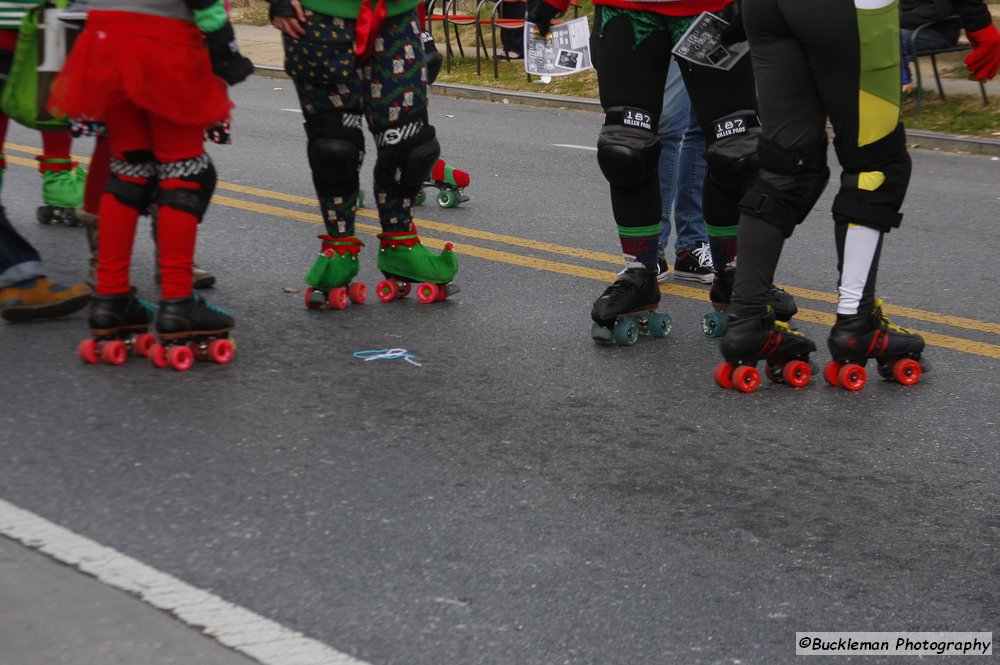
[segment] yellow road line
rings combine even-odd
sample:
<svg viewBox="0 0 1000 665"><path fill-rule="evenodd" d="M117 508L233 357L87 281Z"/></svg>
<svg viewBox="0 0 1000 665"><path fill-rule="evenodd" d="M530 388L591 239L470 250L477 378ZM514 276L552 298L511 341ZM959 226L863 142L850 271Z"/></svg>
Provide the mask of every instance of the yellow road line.
<svg viewBox="0 0 1000 665"><path fill-rule="evenodd" d="M596 252L502 234L498 234L430 220L414 218L418 226L437 231L550 253L617 265L621 264L621 255ZM894 305L886 305L887 314L922 321L1000 335L1000 324ZM228 206L280 217L289 217L317 224L322 221L318 215L216 195L213 200ZM249 186L220 182L217 189L273 200L308 206L316 206L314 198L295 195ZM831 303L837 302L836 294L791 286L781 285L784 289L796 297ZM683 297L704 300L704 290L670 284L666 292ZM6 149L31 154L41 154L41 150L30 146L7 144ZM36 161L8 155L7 161L17 165L35 167ZM357 212L362 217L378 219L377 212L362 209ZM358 229L372 235L378 231L377 227L359 224ZM80 162L89 164L88 158L73 156Z"/></svg>
<svg viewBox="0 0 1000 665"><path fill-rule="evenodd" d="M608 283L614 280L616 273L577 265L506 252L463 243L454 248L457 253L496 262ZM320 215L223 196L215 196L212 201L221 205L278 217L290 218L318 225L322 223ZM1000 346L971 340L915 330L930 345L992 358L1000 358ZM660 286L665 294L706 302L706 291L696 288L670 284ZM831 326L836 318L833 314L801 308L795 318L799 320ZM376 226L360 223L355 226L359 232L369 235L376 235L381 229ZM423 238L424 245L440 250L446 242L433 238Z"/></svg>

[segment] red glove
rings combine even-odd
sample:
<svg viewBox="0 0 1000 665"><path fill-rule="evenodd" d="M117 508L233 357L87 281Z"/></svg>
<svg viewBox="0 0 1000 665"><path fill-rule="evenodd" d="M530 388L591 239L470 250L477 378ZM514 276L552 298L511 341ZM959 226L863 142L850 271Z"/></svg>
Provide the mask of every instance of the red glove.
<svg viewBox="0 0 1000 665"><path fill-rule="evenodd" d="M1000 69L1000 33L993 24L973 32L967 32L967 37L973 48L973 52L964 59L970 73L978 80L984 82L994 78Z"/></svg>

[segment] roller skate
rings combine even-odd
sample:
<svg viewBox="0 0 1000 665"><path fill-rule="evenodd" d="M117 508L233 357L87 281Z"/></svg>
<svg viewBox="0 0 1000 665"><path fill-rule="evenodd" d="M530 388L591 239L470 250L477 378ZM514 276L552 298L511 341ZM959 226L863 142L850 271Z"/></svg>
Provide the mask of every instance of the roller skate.
<svg viewBox="0 0 1000 665"><path fill-rule="evenodd" d="M883 312L883 303L879 298L868 313L846 316L839 314L828 339L828 347L833 358L824 368L824 376L831 385L853 391L862 390L867 380L865 366L868 358L875 358L879 375L888 380L893 380L903 385L912 385L918 383L923 372L929 370L928 362L920 360L925 344L923 338L892 323Z"/></svg>
<svg viewBox="0 0 1000 665"><path fill-rule="evenodd" d="M656 311L661 298L657 275L638 264L629 264L594 303L591 314L592 322L591 336L598 344L616 344L620 346L632 346L641 334L659 338L668 336L673 325L670 316Z"/></svg>
<svg viewBox="0 0 1000 665"><path fill-rule="evenodd" d="M36 218L42 224L60 223L69 226L77 226L81 223L75 212L76 207L82 203L87 172L70 159L52 158L42 156L37 158L39 162L39 170L42 175L42 199L45 204L37 209Z"/></svg>
<svg viewBox="0 0 1000 665"><path fill-rule="evenodd" d="M157 339L147 330L154 319L155 309L153 305L138 298L134 289L130 293L108 296L96 295L91 304L89 319L92 337L81 341L78 347L78 354L82 361L89 364L96 364L102 361L111 365L121 365L125 363L130 352L146 357Z"/></svg>
<svg viewBox="0 0 1000 665"><path fill-rule="evenodd" d="M226 312L209 304L198 293L186 298L162 300L159 305L156 321L157 341L149 350L149 358L153 365L159 368L171 367L179 371L187 371L196 360L210 360L219 364L226 364L232 360L236 348L229 338L229 332L235 325L234 319Z"/></svg>
<svg viewBox="0 0 1000 665"><path fill-rule="evenodd" d="M451 282L458 269L457 259L454 255L452 243L447 243L439 255L432 254L420 241L415 226L411 232L386 232L378 235L380 245L377 267L387 277L376 285L376 291L379 299L384 303L409 295L412 283L417 283L416 294L418 301L425 304L441 300L459 291L458 287Z"/></svg>
<svg viewBox="0 0 1000 665"><path fill-rule="evenodd" d="M319 235L322 242L322 248L313 265L305 277L305 281L309 286L305 292L305 306L309 309L319 309L326 303L331 309L340 310L347 308L348 301L358 304L364 304L367 293L365 284L351 281L359 272L358 254L364 245L361 241L353 237L335 238L328 235Z"/></svg>
<svg viewBox="0 0 1000 665"><path fill-rule="evenodd" d="M457 169L439 159L432 168L429 178L422 186L415 198L416 205L423 205L426 200L426 188L433 187L439 190L435 200L441 208L455 208L462 202L468 201L469 197L464 194L464 188L470 185L471 179L467 172Z"/></svg>
<svg viewBox="0 0 1000 665"><path fill-rule="evenodd" d="M786 322L778 321L773 310L769 307L761 314L745 318L730 318L726 331L721 340L720 349L725 360L714 368L714 378L717 384L724 388L735 388L746 393L754 392L760 386L760 375L756 367L757 361L765 360L765 375L774 383L785 383L793 387L802 387L807 385L812 374L812 367L809 361L809 354L817 349L815 343L800 332L790 327Z"/></svg>
<svg viewBox="0 0 1000 665"><path fill-rule="evenodd" d="M735 271L732 267L716 273L709 292L709 298L715 310L703 316L702 325L702 331L708 337L719 337L724 334L727 326L727 311L730 304L734 281ZM773 311L776 319L783 322L790 321L798 311L794 298L787 292L773 285L769 293L769 304Z"/></svg>

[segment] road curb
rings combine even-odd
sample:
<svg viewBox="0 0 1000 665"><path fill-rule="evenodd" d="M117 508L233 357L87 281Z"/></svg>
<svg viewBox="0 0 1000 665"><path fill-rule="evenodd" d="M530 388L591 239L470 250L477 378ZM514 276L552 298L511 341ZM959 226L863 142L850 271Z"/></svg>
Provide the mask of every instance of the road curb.
<svg viewBox="0 0 1000 665"><path fill-rule="evenodd" d="M429 86L433 94L461 99L470 99L508 104L516 104L594 112L601 112L602 108L598 100L576 97L517 91L502 90L486 87L457 84L436 83ZM986 138L961 136L916 130L907 130L908 144L910 148L1000 157L1000 141ZM259 65L254 69L259 75L281 78L288 78L281 68Z"/></svg>

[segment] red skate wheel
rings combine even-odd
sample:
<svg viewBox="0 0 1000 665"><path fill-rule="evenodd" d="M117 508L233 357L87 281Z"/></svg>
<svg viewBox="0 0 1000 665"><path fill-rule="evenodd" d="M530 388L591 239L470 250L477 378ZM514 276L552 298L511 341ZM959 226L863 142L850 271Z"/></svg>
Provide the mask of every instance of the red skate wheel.
<svg viewBox="0 0 1000 665"><path fill-rule="evenodd" d="M718 385L726 389L730 389L733 388L732 374L735 367L730 363L726 362L721 362L714 367L713 378Z"/></svg>
<svg viewBox="0 0 1000 665"><path fill-rule="evenodd" d="M234 355L234 345L227 339L217 339L209 342L207 354L209 359L218 364L226 364L231 361Z"/></svg>
<svg viewBox="0 0 1000 665"><path fill-rule="evenodd" d="M367 288L365 284L361 283L350 283L348 290L348 296L351 302L357 304L362 304L365 302L367 295Z"/></svg>
<svg viewBox="0 0 1000 665"><path fill-rule="evenodd" d="M793 387L798 388L807 385L811 377L811 369L808 363L800 360L792 360L783 367L782 373L785 383Z"/></svg>
<svg viewBox="0 0 1000 665"><path fill-rule="evenodd" d="M99 345L95 339L85 339L80 342L77 349L78 355L82 361L88 364L96 364L100 361L99 350Z"/></svg>
<svg viewBox="0 0 1000 665"><path fill-rule="evenodd" d="M316 291L316 289L312 287L308 287L305 292L304 300L306 308L311 310L318 309L322 307L322 302L316 302L312 300L313 295Z"/></svg>
<svg viewBox="0 0 1000 665"><path fill-rule="evenodd" d="M175 345L168 348L166 355L168 364L174 369L178 371L187 371L193 364L195 360L194 354L188 346L182 345Z"/></svg>
<svg viewBox="0 0 1000 665"><path fill-rule="evenodd" d="M866 383L867 377L865 369L859 365L855 364L845 364L839 371L837 376L840 386L849 391L857 391L862 389Z"/></svg>
<svg viewBox="0 0 1000 665"><path fill-rule="evenodd" d="M106 364L115 365L121 365L126 362L128 354L128 350L124 342L120 340L112 340L105 343L101 349L101 358Z"/></svg>
<svg viewBox="0 0 1000 665"><path fill-rule="evenodd" d="M376 294L380 301L385 302L389 302L398 297L399 289L396 282L389 280L381 280L376 287Z"/></svg>
<svg viewBox="0 0 1000 665"><path fill-rule="evenodd" d="M136 354L143 357L147 357L151 348L156 341L155 335L148 333L142 333L137 336L134 343L133 348Z"/></svg>
<svg viewBox="0 0 1000 665"><path fill-rule="evenodd" d="M906 358L896 362L893 367L892 372L893 378L902 385L913 385L920 381L922 373L922 368L919 362L910 358Z"/></svg>
<svg viewBox="0 0 1000 665"><path fill-rule="evenodd" d="M830 386L840 387L840 381L838 376L842 365L840 362L834 361L829 361L824 368L824 377Z"/></svg>
<svg viewBox="0 0 1000 665"><path fill-rule="evenodd" d="M425 304L429 304L441 299L443 299L443 291L437 284L429 283L422 283L418 285L416 296L419 302Z"/></svg>
<svg viewBox="0 0 1000 665"><path fill-rule="evenodd" d="M168 364L166 356L166 349L162 344L154 343L149 350L148 357L151 363L156 367L162 369L168 367Z"/></svg>
<svg viewBox="0 0 1000 665"><path fill-rule="evenodd" d="M760 386L760 375L758 371L755 367L747 366L740 366L735 369L732 376L733 385L742 392L747 393L752 393Z"/></svg>
<svg viewBox="0 0 1000 665"><path fill-rule="evenodd" d="M333 309L338 310L342 310L346 308L348 304L348 299L347 290L341 287L339 287L331 290L328 295L328 305Z"/></svg>

